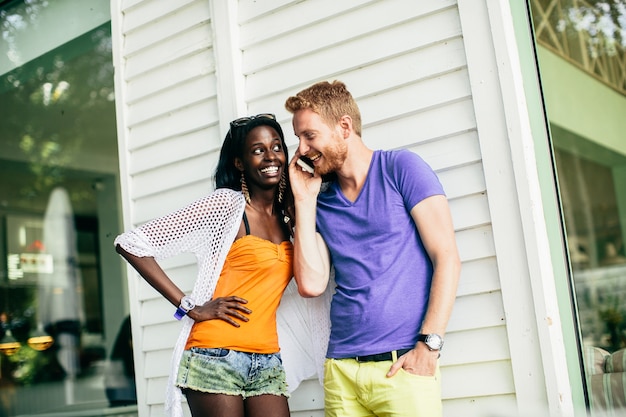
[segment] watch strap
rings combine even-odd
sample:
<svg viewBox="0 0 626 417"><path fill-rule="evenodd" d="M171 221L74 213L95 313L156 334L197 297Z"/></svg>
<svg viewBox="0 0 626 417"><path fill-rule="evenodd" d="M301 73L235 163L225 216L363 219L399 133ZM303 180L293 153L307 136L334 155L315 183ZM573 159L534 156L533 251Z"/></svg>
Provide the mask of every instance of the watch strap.
<svg viewBox="0 0 626 417"><path fill-rule="evenodd" d="M181 302L179 306L176 310L174 314L174 316L177 320L181 320L191 309L195 308L195 301L188 296L184 296L181 300Z"/></svg>
<svg viewBox="0 0 626 417"><path fill-rule="evenodd" d="M181 320L187 313L187 311L180 307L178 307L175 312L174 315L174 316L177 320Z"/></svg>
<svg viewBox="0 0 626 417"><path fill-rule="evenodd" d="M417 340L425 343L430 350L435 351L439 351L442 349L443 345L443 339L440 335L436 334L420 334L422 333L418 334ZM431 347L430 343L432 338L436 338L439 342L439 346L437 347Z"/></svg>

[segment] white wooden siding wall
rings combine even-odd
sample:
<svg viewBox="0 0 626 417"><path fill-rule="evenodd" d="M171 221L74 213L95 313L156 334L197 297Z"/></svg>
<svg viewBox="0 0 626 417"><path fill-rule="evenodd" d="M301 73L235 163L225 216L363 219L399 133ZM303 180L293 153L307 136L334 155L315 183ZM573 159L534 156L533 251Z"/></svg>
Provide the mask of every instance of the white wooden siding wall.
<svg viewBox="0 0 626 417"><path fill-rule="evenodd" d="M446 346L441 360L445 416L483 416L494 410L511 410L517 408L504 311L479 144L459 12L455 1L417 2L413 0L372 1L354 0L337 2L333 0L259 2L252 0L239 0L240 37L243 54L243 70L246 77L246 99L251 113L272 111L278 114L288 137L292 134L290 116L283 108L285 98L316 81L339 79L345 82L359 103L364 121L364 140L372 148L409 148L422 156L438 173L450 200L463 267L458 297L446 338ZM310 409L293 414L299 416L317 416L321 398L316 383L311 382L297 391L292 402ZM291 135L290 143L295 145L296 139Z"/></svg>
<svg viewBox="0 0 626 417"><path fill-rule="evenodd" d="M288 113L283 108L285 98L318 80L344 80L359 102L364 122L364 141L374 149L408 148L422 156L437 172L449 197L463 266L460 286L442 357L444 412L445 416L501 416L503 410L516 410L519 391L525 389L519 381L544 389L532 358L512 363L511 337L508 319L525 300L511 303L509 291L509 311L505 312L493 226L492 202L488 200L484 146L489 146L474 116L493 109L501 111L498 93L479 95L483 109L478 112L476 95L483 76L492 83L498 69L490 51L492 44L486 1L467 1L462 16L456 1L374 0L232 0L212 5L209 0L112 0L116 69L116 82L125 224L130 227L170 211L206 193L212 186L210 179L225 129L218 110L233 97L224 97L226 91L243 91L243 99L236 93L234 106L251 114L271 111L278 115L292 149L296 146ZM163 415L163 395L169 370L169 357L180 325L171 319L172 307L131 273L131 294L134 323L135 351L139 380L139 409L141 417ZM241 74L217 74L210 12L229 13L234 2L239 26L217 36L239 44L242 61L228 62L234 68L241 64ZM322 417L322 393L315 379L304 382L290 401L293 417ZM185 291L190 291L195 273L194 259L185 258L168 261L164 266ZM519 379L527 362L533 364L532 377ZM486 48L488 61L480 62L479 48ZM521 249L515 260L523 263L523 242L515 242ZM213 16L221 26L231 16ZM238 76L245 77L245 84L235 86ZM468 34L473 49L468 53Z"/></svg>
<svg viewBox="0 0 626 417"><path fill-rule="evenodd" d="M551 256L546 222L550 221L544 210L553 203L551 196L545 204L540 189L536 152L549 152L545 145L533 139L529 112L542 112L541 103L533 102L538 108L530 109L526 99L525 88L533 98L539 91L537 74L523 74L520 57L533 52L518 50L518 36L529 36L520 40L520 45L528 45L530 30L526 6L521 7L515 2L458 0L458 6L465 40L467 61L487 187L493 234L496 250L511 359L512 372L517 408L507 407L501 412L512 413L517 409L523 416L563 416L586 415L585 410L574 410L571 382L565 356L565 343L576 343L564 340L554 279L555 265L564 261L559 255ZM516 7L517 17L526 27L514 24L512 6ZM572 320L566 313L565 320Z"/></svg>
<svg viewBox="0 0 626 417"><path fill-rule="evenodd" d="M178 208L209 192L212 187L212 173L222 141L219 125L216 81L209 2L205 0L112 0L114 34L117 38L116 81L120 138L124 200L127 204L125 225L132 227ZM172 348L181 325L172 319L173 307L135 274L130 271L129 275L138 379L139 416L161 416ZM164 262L165 269L184 291L191 292L195 273L195 257L181 257Z"/></svg>

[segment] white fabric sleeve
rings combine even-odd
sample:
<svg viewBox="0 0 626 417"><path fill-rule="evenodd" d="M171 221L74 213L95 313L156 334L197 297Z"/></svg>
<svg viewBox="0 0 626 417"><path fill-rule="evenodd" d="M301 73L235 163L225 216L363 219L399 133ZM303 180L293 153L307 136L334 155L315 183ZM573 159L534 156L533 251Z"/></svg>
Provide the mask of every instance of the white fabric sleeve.
<svg viewBox="0 0 626 417"><path fill-rule="evenodd" d="M115 239L114 244L118 244L127 251L136 256L150 256L158 260L187 252L194 253L198 260L198 273L191 296L200 304L211 298L228 252L237 233L245 206L245 199L241 193L230 189L219 189L208 195L172 213L148 222L133 230L122 234ZM174 385L177 376L179 364L193 321L186 315L181 321L182 327L171 357L171 369L165 395L165 413L172 417L183 417L181 389Z"/></svg>
<svg viewBox="0 0 626 417"><path fill-rule="evenodd" d="M241 194L235 191L226 189L220 189L176 211L148 222L132 230L119 235L114 242L133 255L141 257L150 256L156 259L163 259L186 252L198 253L205 250L207 245L212 245L215 240L219 242L224 232L225 221L232 217L232 213L237 210L240 204L239 199Z"/></svg>
<svg viewBox="0 0 626 417"><path fill-rule="evenodd" d="M299 295L295 279L290 282L284 294L277 312L277 325L282 358L285 369L289 392L295 391L302 381L317 375L319 382L323 387L323 369L330 332L330 304L335 285L332 276L325 292L320 296L312 298L304 298Z"/></svg>

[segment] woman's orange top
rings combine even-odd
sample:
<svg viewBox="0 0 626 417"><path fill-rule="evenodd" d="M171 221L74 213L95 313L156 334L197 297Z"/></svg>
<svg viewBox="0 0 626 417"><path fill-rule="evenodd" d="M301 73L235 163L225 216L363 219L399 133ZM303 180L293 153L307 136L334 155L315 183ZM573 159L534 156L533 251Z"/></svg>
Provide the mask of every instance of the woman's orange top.
<svg viewBox="0 0 626 417"><path fill-rule="evenodd" d="M240 322L241 326L237 328L222 320L211 320L194 323L186 345L186 350L192 347L233 349L239 351L257 353L275 353L279 351L278 336L276 326L276 312L283 293L293 275L292 263L293 257L293 246L288 240L279 244L251 235L247 235L234 242L228 254L212 299L233 295L246 299L248 303L244 305L251 310L248 322Z"/></svg>

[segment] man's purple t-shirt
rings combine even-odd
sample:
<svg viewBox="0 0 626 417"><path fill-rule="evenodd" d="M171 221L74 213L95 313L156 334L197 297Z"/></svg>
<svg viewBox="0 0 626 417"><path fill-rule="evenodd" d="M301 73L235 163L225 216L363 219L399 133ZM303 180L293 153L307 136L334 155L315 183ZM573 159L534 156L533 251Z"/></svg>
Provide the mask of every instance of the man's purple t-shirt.
<svg viewBox="0 0 626 417"><path fill-rule="evenodd" d="M443 189L435 173L418 155L407 150L374 151L367 178L359 195L354 202L348 200L335 182L318 196L317 215L317 228L328 246L335 270L336 291L331 304L331 333L327 358L344 358L385 352L414 346L426 311L433 268L409 211L423 199L435 195L444 195Z"/></svg>

